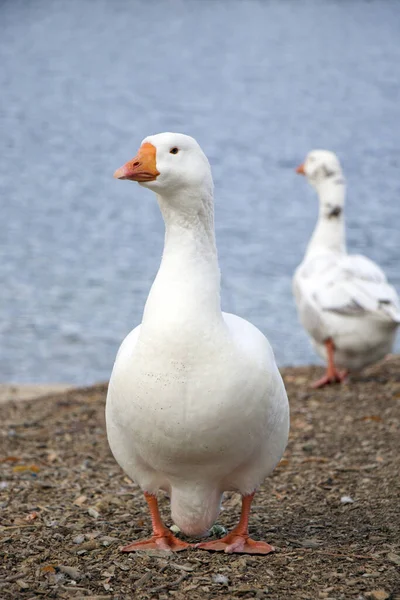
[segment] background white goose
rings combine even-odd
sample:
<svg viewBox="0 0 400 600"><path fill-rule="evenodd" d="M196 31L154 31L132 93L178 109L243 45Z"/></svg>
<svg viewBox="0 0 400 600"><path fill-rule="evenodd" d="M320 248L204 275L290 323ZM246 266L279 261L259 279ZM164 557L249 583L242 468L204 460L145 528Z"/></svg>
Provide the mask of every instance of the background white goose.
<svg viewBox="0 0 400 600"><path fill-rule="evenodd" d="M327 371L323 378L314 383L314 387L320 387L326 384L343 381L348 370L358 370L383 358L392 349L397 327L400 322L400 304L396 291L387 281L383 271L372 261L361 255L348 255L346 248L344 215L345 183L338 157L330 151L315 150L308 154L304 163L297 168L297 173L305 175L319 196L319 218L302 262L295 272L293 284L294 294L301 323L310 335L314 346L319 355L327 361ZM345 370L340 372L337 367Z"/></svg>
<svg viewBox="0 0 400 600"><path fill-rule="evenodd" d="M128 552L150 547L178 551L190 545L174 537L161 521L155 495L160 488L170 494L172 518L185 534L203 536L214 522L219 511L223 490L237 490L243 495L240 524L221 540L197 544L200 548L230 552L269 553L273 549L268 543L250 540L248 533L248 519L254 491L280 460L287 443L289 422L287 395L268 342L262 333L248 322L235 315L222 313L220 306L220 276L215 241L213 207L213 182L208 161L195 139L181 134L165 133L145 138L136 157L116 172L114 177L136 181L155 192L165 223L165 243L162 261L145 306L142 324L132 331L123 342L117 356L110 381L106 409L107 432L111 450L120 465L143 489L152 516L153 536L148 540L135 542L122 549Z"/></svg>

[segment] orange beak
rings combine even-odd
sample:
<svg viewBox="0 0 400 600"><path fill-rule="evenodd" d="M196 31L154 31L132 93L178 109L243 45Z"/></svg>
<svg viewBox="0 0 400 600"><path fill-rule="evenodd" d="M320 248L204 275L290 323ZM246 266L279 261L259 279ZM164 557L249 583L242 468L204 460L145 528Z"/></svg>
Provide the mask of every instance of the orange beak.
<svg viewBox="0 0 400 600"><path fill-rule="evenodd" d="M114 173L114 178L132 180L130 181L145 182L154 181L160 173L158 171L156 167L156 148L150 143L146 141L140 148L136 156L120 168Z"/></svg>
<svg viewBox="0 0 400 600"><path fill-rule="evenodd" d="M306 173L305 174L304 164L299 165L296 169L296 173L298 174L305 175Z"/></svg>

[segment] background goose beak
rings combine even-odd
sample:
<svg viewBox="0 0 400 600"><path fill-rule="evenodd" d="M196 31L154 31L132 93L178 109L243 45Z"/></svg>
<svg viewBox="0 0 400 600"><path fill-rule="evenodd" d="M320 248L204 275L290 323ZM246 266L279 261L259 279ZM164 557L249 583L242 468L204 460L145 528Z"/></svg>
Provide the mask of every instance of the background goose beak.
<svg viewBox="0 0 400 600"><path fill-rule="evenodd" d="M296 169L296 173L298 174L305 175L305 173L304 164L299 165Z"/></svg>

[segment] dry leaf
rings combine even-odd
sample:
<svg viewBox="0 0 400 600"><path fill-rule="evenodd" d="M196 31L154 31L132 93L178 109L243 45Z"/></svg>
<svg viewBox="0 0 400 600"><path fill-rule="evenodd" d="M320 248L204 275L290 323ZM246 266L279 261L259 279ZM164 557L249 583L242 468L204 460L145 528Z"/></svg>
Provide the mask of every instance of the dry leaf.
<svg viewBox="0 0 400 600"><path fill-rule="evenodd" d="M20 459L19 457L13 456L8 456L0 460L0 462L4 463L6 462L10 462L10 463L14 462L18 462Z"/></svg>
<svg viewBox="0 0 400 600"><path fill-rule="evenodd" d="M75 505L80 507L81 506L86 502L87 498L85 495L82 495L78 497L74 500L74 503Z"/></svg>
<svg viewBox="0 0 400 600"><path fill-rule="evenodd" d="M35 511L33 511L25 517L25 521L27 521L29 522L34 520L38 518L39 517L39 513Z"/></svg>
<svg viewBox="0 0 400 600"><path fill-rule="evenodd" d="M53 574L57 572L56 571L53 565L47 565L43 567L42 566L41 571L44 573L49 573Z"/></svg>
<svg viewBox="0 0 400 600"><path fill-rule="evenodd" d="M40 467L34 464L30 465L20 465L16 466L13 468L13 472L18 473L28 472L37 473L40 471Z"/></svg>

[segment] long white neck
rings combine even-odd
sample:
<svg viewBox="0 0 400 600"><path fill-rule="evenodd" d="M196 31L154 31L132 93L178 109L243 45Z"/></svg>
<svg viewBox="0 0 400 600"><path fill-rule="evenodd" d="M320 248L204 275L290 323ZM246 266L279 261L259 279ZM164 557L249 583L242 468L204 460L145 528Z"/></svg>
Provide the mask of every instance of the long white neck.
<svg viewBox="0 0 400 600"><path fill-rule="evenodd" d="M185 197L179 198L175 191L173 201L163 196L156 196L165 222L165 241L163 255L160 267L146 303L143 319L143 329L152 333L179 328L180 332L200 331L222 320L220 301L220 274L215 239L212 190L207 189L200 191L200 211L189 210L185 212Z"/></svg>
<svg viewBox="0 0 400 600"><path fill-rule="evenodd" d="M306 258L322 252L331 251L340 254L346 254L345 224L344 217L345 181L341 178L329 178L321 182L318 187L319 203L319 215L317 223L306 251Z"/></svg>

